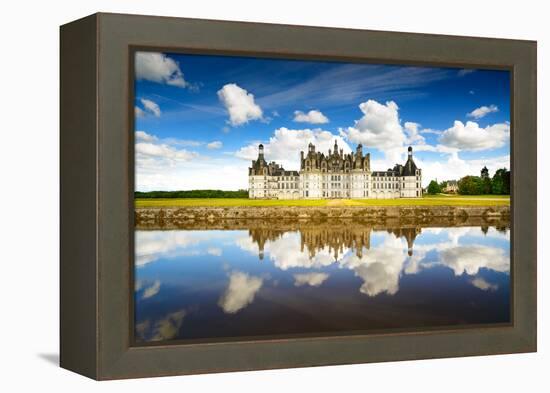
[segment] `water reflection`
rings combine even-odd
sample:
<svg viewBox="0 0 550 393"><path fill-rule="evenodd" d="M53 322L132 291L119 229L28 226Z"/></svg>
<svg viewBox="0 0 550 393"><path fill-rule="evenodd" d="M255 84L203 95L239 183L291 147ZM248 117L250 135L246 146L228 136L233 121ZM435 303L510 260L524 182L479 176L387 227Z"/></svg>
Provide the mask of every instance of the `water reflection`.
<svg viewBox="0 0 550 393"><path fill-rule="evenodd" d="M408 225L385 226L341 220L327 222L281 222L276 225L260 221L213 228L136 231L135 333L137 341L159 341L178 339L309 334L315 333L509 322L509 241L510 233L508 224L453 227L424 227Z"/></svg>

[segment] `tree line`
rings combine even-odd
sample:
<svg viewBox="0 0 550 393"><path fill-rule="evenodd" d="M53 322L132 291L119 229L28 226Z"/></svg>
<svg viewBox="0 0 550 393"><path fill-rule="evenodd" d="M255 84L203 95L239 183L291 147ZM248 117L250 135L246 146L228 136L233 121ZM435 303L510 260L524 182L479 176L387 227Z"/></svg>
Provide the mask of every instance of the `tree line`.
<svg viewBox="0 0 550 393"><path fill-rule="evenodd" d="M480 176L466 176L461 178L458 182L458 194L465 195L481 195L485 194L502 195L510 195L510 171L505 168L498 169L491 178L487 167L484 167L481 171ZM436 180L432 180L427 187L427 194L433 194L443 193L448 184L446 181L438 183Z"/></svg>
<svg viewBox="0 0 550 393"><path fill-rule="evenodd" d="M154 191L146 192L136 191L134 194L135 198L248 198L248 191L243 189L235 191L213 190L197 190L175 191Z"/></svg>

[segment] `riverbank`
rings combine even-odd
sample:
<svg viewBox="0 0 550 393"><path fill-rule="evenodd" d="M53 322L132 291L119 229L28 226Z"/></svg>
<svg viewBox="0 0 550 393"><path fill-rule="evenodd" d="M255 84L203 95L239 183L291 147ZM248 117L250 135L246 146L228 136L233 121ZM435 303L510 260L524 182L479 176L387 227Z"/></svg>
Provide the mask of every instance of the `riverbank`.
<svg viewBox="0 0 550 393"><path fill-rule="evenodd" d="M436 222L441 225L446 223L450 226L476 217L476 225L492 224L496 221L509 221L510 211L510 206L386 206L368 207L354 206L342 207L328 206L298 207L294 206L284 207L245 207L241 206L227 207L137 207L135 211L135 222L137 226L147 226L162 227L166 226L183 227L198 222L217 222L227 220L240 220L259 219L267 221L276 220L319 220L352 219L369 222L386 222L418 224Z"/></svg>

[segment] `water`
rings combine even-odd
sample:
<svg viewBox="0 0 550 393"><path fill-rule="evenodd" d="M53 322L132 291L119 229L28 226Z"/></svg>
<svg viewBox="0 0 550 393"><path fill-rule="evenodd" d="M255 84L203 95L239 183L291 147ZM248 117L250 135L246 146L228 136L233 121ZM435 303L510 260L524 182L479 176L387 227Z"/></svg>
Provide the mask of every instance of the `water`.
<svg viewBox="0 0 550 393"><path fill-rule="evenodd" d="M463 224L459 227L440 227L401 225L393 227L342 221L320 223L252 221L195 226L191 229L137 229L136 235L135 302L135 338L137 343L189 340L214 341L222 339L267 338L379 332L509 323L510 319L510 225L488 226Z"/></svg>

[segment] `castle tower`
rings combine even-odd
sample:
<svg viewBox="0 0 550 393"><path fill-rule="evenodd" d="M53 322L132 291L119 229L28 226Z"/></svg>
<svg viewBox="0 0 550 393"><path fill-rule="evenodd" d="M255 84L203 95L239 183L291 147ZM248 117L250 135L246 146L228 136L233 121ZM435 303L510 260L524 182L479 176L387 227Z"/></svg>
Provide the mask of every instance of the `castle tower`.
<svg viewBox="0 0 550 393"><path fill-rule="evenodd" d="M263 159L264 157L264 148L263 144L259 144L259 153L258 158Z"/></svg>
<svg viewBox="0 0 550 393"><path fill-rule="evenodd" d="M356 154L358 157L362 157L362 144L358 144L356 150Z"/></svg>

